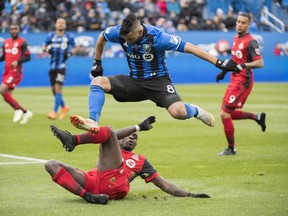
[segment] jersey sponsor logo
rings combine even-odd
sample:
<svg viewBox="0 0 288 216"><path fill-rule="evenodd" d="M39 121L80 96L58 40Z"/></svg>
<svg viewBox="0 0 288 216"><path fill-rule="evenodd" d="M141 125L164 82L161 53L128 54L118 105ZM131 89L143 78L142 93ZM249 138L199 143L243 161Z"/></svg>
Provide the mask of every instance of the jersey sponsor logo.
<svg viewBox="0 0 288 216"><path fill-rule="evenodd" d="M151 51L151 45L147 44L143 44L143 49L145 53L150 53Z"/></svg>
<svg viewBox="0 0 288 216"><path fill-rule="evenodd" d="M17 47L13 47L11 50L11 52L14 56L15 55L18 53L18 48Z"/></svg>
<svg viewBox="0 0 288 216"><path fill-rule="evenodd" d="M130 54L131 53L126 53L128 57L135 59L139 59L142 57L136 54L132 54L134 53Z"/></svg>
<svg viewBox="0 0 288 216"><path fill-rule="evenodd" d="M127 159L125 162L128 167L132 169L133 168L136 166L136 162L132 159Z"/></svg>
<svg viewBox="0 0 288 216"><path fill-rule="evenodd" d="M243 53L239 50L238 49L235 53L235 56L240 59L243 57Z"/></svg>
<svg viewBox="0 0 288 216"><path fill-rule="evenodd" d="M154 55L152 54L143 54L143 56L142 56L145 61L149 61L148 62L153 60L154 59Z"/></svg>

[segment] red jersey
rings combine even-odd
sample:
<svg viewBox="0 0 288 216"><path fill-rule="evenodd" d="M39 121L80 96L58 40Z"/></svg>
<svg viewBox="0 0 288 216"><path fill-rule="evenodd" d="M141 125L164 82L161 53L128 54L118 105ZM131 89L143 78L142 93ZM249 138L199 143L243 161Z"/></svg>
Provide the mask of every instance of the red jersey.
<svg viewBox="0 0 288 216"><path fill-rule="evenodd" d="M133 181L137 176L139 176L143 179L145 179L146 184L159 175L157 172L144 156L135 154L135 153L123 150L121 150L123 165L124 163L126 167L127 177L129 178L129 182Z"/></svg>
<svg viewBox="0 0 288 216"><path fill-rule="evenodd" d="M232 48L232 59L238 64L242 64L247 62L251 62L258 59L262 59L262 58L258 43L251 35L251 34L248 33L243 36L239 37L239 35L238 34L234 36L234 42ZM245 79L249 79L252 75L252 71L253 70L249 69L248 70L244 68L240 73L232 73L231 76L231 82Z"/></svg>
<svg viewBox="0 0 288 216"><path fill-rule="evenodd" d="M23 38L19 37L15 40L14 40L11 38L6 39L3 44L3 53L5 60L5 69L3 70L7 71L11 70L11 63L14 61L18 61L22 56L26 55L30 55L30 51L28 49L28 45L26 41ZM15 68L15 72L22 73L22 64L20 64Z"/></svg>

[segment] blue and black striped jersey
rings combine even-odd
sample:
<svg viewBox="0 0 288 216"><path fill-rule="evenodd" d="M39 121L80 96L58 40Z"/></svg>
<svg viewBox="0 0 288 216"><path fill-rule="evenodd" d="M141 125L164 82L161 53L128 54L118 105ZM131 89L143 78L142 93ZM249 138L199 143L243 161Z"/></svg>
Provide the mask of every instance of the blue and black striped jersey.
<svg viewBox="0 0 288 216"><path fill-rule="evenodd" d="M184 52L184 46L186 42L182 41L180 37L173 35L168 34L153 26L147 25L143 25L144 29L143 36L137 43L133 44L128 44L125 40L120 37L120 25L116 25L118 26L109 27L104 31L102 33L104 38L108 41L114 43L119 43L122 47L126 53L126 56L130 70L130 76L134 78L145 78L158 77L163 76L169 74L169 71L167 67L165 51L175 51Z"/></svg>
<svg viewBox="0 0 288 216"><path fill-rule="evenodd" d="M73 34L66 32L61 36L59 36L54 32L50 32L47 36L45 42L44 42L46 46L51 46L50 49L52 49L48 52L51 54L50 69L54 70L55 69L62 69L66 67L65 61L66 63L67 58L64 57L66 56L69 51L69 46L73 47L75 46L75 42Z"/></svg>

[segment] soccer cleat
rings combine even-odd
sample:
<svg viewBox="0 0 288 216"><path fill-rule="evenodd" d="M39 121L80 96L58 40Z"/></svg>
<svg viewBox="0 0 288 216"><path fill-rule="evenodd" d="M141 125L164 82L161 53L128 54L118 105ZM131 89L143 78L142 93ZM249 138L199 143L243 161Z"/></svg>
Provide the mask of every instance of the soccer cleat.
<svg viewBox="0 0 288 216"><path fill-rule="evenodd" d="M62 142L63 146L64 149L69 152L73 151L76 145L77 144L73 142L72 136L68 131L64 131L60 129L53 125L50 125L51 130L56 137Z"/></svg>
<svg viewBox="0 0 288 216"><path fill-rule="evenodd" d="M264 112L260 112L256 114L255 117L256 117L255 121L261 126L262 132L265 132L266 128L266 113Z"/></svg>
<svg viewBox="0 0 288 216"><path fill-rule="evenodd" d="M215 119L212 114L208 112L196 105L191 104L191 105L196 107L198 110L198 115L195 117L200 120L205 124L211 127L214 127L216 123L215 124Z"/></svg>
<svg viewBox="0 0 288 216"><path fill-rule="evenodd" d="M95 204L99 204L106 205L108 201L109 197L108 195L104 194L93 194L86 192L85 196L83 198L89 203Z"/></svg>
<svg viewBox="0 0 288 216"><path fill-rule="evenodd" d="M27 112L22 115L22 121L21 119L20 124L26 124L28 121L33 115L33 113L31 111L27 110Z"/></svg>
<svg viewBox="0 0 288 216"><path fill-rule="evenodd" d="M57 117L57 113L53 111L49 112L51 113L48 113L47 117L50 119L55 120Z"/></svg>
<svg viewBox="0 0 288 216"><path fill-rule="evenodd" d="M237 153L236 149L234 148L235 149L228 148L226 149L222 152L217 155L220 156L230 156L238 154Z"/></svg>
<svg viewBox="0 0 288 216"><path fill-rule="evenodd" d="M61 110L61 115L60 113L59 119L61 120L65 119L67 113L70 109L71 108L67 105L65 105Z"/></svg>
<svg viewBox="0 0 288 216"><path fill-rule="evenodd" d="M14 115L13 120L14 123L19 121L22 117L23 115L23 111L20 109L18 109L14 111Z"/></svg>
<svg viewBox="0 0 288 216"><path fill-rule="evenodd" d="M83 130L88 131L92 134L97 134L99 131L99 127L98 123L91 119L86 119L82 117L77 115L72 115L74 116L70 116L70 122L77 128Z"/></svg>

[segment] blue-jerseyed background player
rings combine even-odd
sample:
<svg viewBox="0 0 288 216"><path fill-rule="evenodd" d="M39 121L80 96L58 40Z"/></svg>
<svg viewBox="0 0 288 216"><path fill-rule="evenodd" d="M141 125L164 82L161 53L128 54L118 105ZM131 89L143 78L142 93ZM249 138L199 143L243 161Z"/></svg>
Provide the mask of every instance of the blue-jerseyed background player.
<svg viewBox="0 0 288 216"><path fill-rule="evenodd" d="M99 129L98 123L105 100L105 93L113 95L116 100L120 102L136 102L146 100L150 100L160 107L166 108L170 115L176 119L188 119L195 117L210 127L215 125L215 118L208 112L195 105L182 102L181 98L177 93L175 88L171 81L166 63L165 51L178 51L192 54L213 64L217 67L222 69L235 71L237 64L231 59L223 61L211 55L193 44L183 41L180 37L167 34L153 26L141 24L139 20L134 14L129 14L123 21L121 25L109 27L99 35L95 49L94 63L91 69L91 73L94 78L91 83L89 98L89 117L88 119L75 115L70 118L72 124L76 127L93 133L97 133ZM101 57L107 41L120 44L125 52L130 71L130 75L103 76L103 69L101 63Z"/></svg>
<svg viewBox="0 0 288 216"><path fill-rule="evenodd" d="M61 108L61 113L58 119L63 119L66 117L66 113L70 110L69 106L65 104L62 93L62 88L64 83L66 72L66 61L71 55L76 53L77 48L75 44L74 36L70 32L66 32L66 21L62 18L57 18L55 25L55 31L48 34L42 48L44 52L48 52L51 55L50 68L49 72L51 88L54 96L54 107L52 111L48 114L48 118L53 119L57 119L57 112L60 106Z"/></svg>

